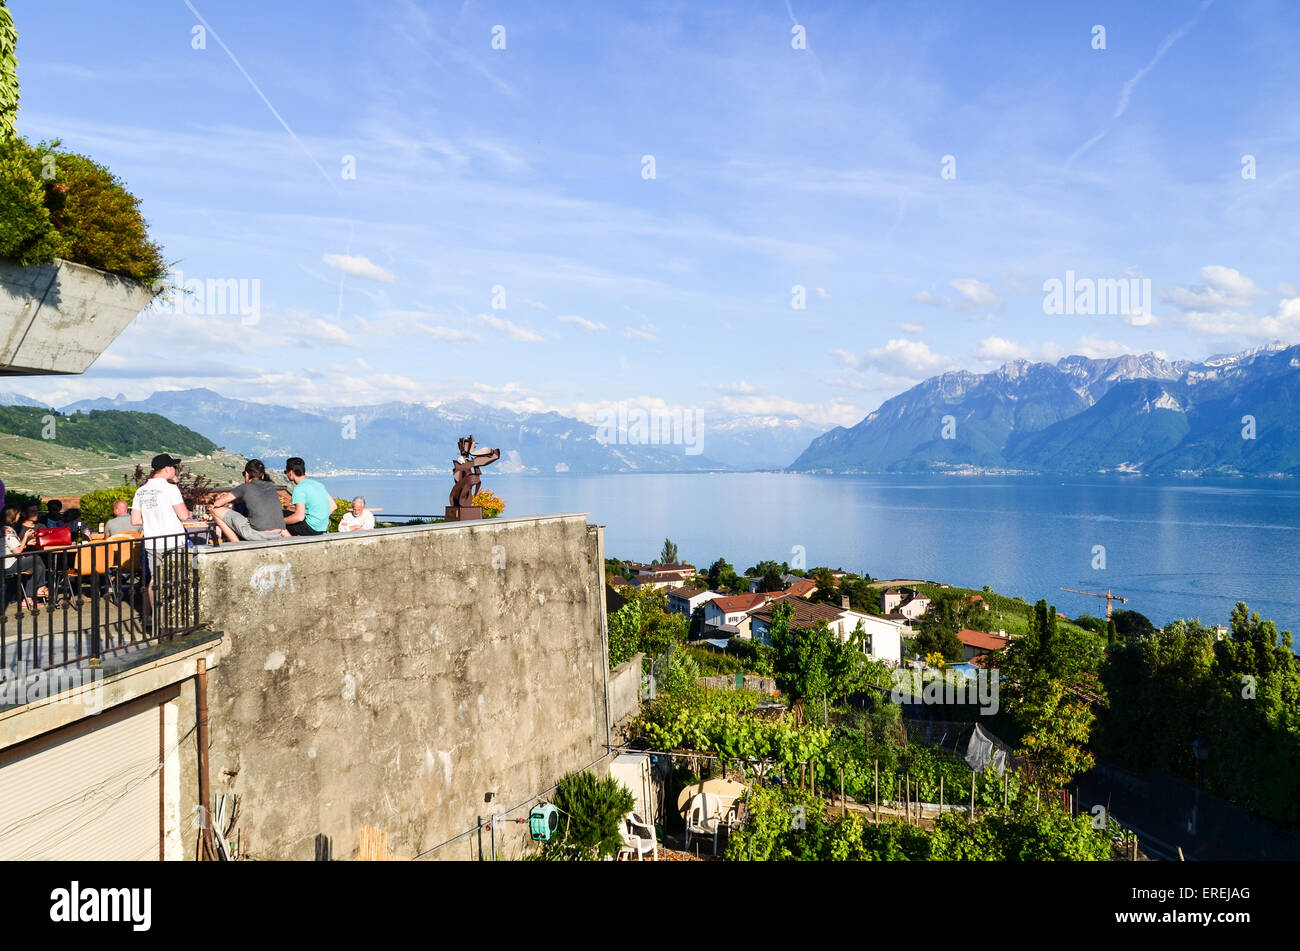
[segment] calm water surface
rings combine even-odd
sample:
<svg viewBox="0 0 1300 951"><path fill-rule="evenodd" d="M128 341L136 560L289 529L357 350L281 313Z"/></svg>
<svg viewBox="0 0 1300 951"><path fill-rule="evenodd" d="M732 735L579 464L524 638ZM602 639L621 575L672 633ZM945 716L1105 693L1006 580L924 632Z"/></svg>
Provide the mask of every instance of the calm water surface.
<svg viewBox="0 0 1300 951"><path fill-rule="evenodd" d="M1044 596L1069 615L1104 613L1105 601L1060 591L1061 586L1104 592L1109 586L1159 625L1177 617L1198 617L1207 623L1225 623L1237 599L1285 629L1300 630L1300 485L1278 480L1154 480L1137 477L1084 478L899 476L895 477L814 476L787 474L688 474L511 476L484 471L484 485L508 501L507 515L580 512L606 527L606 551L621 558L649 561L659 554L665 536L677 543L682 558L703 567L723 554L740 572L764 558L791 562L796 545L805 549L807 563L869 572L873 577L933 579L975 588L988 584L1001 593L1033 601ZM441 514L449 486L446 478L332 477L322 480L337 497L365 494L369 504L393 513ZM1094 546L1104 546L1105 569L1094 569Z"/></svg>

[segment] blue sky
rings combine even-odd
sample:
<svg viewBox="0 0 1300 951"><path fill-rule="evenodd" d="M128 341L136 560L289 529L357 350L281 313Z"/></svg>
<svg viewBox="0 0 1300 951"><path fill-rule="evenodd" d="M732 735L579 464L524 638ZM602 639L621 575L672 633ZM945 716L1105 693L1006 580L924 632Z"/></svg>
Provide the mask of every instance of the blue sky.
<svg viewBox="0 0 1300 951"><path fill-rule="evenodd" d="M203 385L228 395L303 406L470 396L496 404L592 417L612 401L697 408L706 415L794 414L821 425L850 424L915 381L953 367L984 371L1011 359L1146 352L1188 359L1300 336L1300 111L1296 100L1300 5L1268 2L942 4L862 3L449 3L396 0L285 2L150 0L122 8L95 0L12 0L20 35L21 131L32 139L53 137L110 165L141 199L154 233L185 278L258 281L258 319L210 313L143 314L83 377L24 380L18 389L52 401ZM1084 278L1150 278L1154 304L1144 316L1046 315L1042 285L1071 271ZM791 307L795 285L806 288L806 309ZM806 49L792 49L794 26L803 26ZM495 26L504 27L505 49L492 49ZM1105 49L1094 49L1094 26L1105 27ZM355 157L355 179L342 176L346 155Z"/></svg>

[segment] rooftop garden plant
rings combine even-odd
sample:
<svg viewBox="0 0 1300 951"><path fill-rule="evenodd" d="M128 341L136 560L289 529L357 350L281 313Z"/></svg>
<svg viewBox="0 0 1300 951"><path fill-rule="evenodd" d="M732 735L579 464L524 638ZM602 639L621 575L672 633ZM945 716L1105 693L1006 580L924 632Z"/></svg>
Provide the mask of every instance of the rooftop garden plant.
<svg viewBox="0 0 1300 951"><path fill-rule="evenodd" d="M25 266L49 263L60 258L154 286L160 283L167 271L160 247L149 238L139 201L109 169L85 156L61 149L59 140L31 144L15 131L19 94L16 57L17 33L4 0L0 0L0 256Z"/></svg>

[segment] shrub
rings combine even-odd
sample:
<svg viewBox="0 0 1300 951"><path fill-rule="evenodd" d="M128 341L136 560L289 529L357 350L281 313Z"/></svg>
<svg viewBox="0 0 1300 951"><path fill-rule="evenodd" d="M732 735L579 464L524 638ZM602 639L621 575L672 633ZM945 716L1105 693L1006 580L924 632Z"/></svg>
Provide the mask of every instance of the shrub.
<svg viewBox="0 0 1300 951"><path fill-rule="evenodd" d="M129 485L123 485L91 491L82 496L80 506L82 513L82 520L92 529L97 528L99 523L108 521L112 516L113 503L121 498L129 503L133 498L137 487Z"/></svg>
<svg viewBox="0 0 1300 951"><path fill-rule="evenodd" d="M483 489L473 496L471 504L482 508L483 518L493 518L499 516L506 509L506 501L498 497L489 490Z"/></svg>
<svg viewBox="0 0 1300 951"><path fill-rule="evenodd" d="M84 156L73 153L54 153L55 179L47 189L47 205L50 209L52 222L68 242L62 256L74 262L131 278L151 286L162 280L167 271L160 247L148 238L146 224L139 210L139 200L126 190L123 182L105 167ZM48 149L51 154L57 142Z"/></svg>
<svg viewBox="0 0 1300 951"><path fill-rule="evenodd" d="M64 252L65 242L51 221L49 212L45 204L46 188L31 167L30 149L21 139L0 137L0 257L11 259L22 266L47 263Z"/></svg>
<svg viewBox="0 0 1300 951"><path fill-rule="evenodd" d="M559 781L553 802L561 816L559 830L544 846L543 854L545 858L557 860L591 860L615 855L622 844L620 823L635 806L631 792L610 776L599 780L589 772L569 773Z"/></svg>
<svg viewBox="0 0 1300 951"><path fill-rule="evenodd" d="M29 504L41 505L41 499L40 495L11 490L7 490L5 494L5 505L15 507L20 509Z"/></svg>
<svg viewBox="0 0 1300 951"><path fill-rule="evenodd" d="M25 265L48 263L58 257L157 287L168 271L159 246L148 239L146 224L139 210L139 201L125 187L121 180L105 167L84 156L59 150L57 141L32 146L16 135L0 143L0 254Z"/></svg>

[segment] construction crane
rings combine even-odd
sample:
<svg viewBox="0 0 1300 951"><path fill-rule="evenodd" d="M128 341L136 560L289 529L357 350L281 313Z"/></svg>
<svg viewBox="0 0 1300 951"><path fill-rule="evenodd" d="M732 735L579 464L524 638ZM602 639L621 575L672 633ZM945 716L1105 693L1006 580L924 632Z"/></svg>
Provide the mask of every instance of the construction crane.
<svg viewBox="0 0 1300 951"><path fill-rule="evenodd" d="M1112 616L1112 602L1117 601L1123 603L1127 603L1127 598L1113 595L1110 589L1104 594L1090 592L1062 587L1060 590L1106 599L1107 603L1106 616L1107 621L1110 621Z"/></svg>

